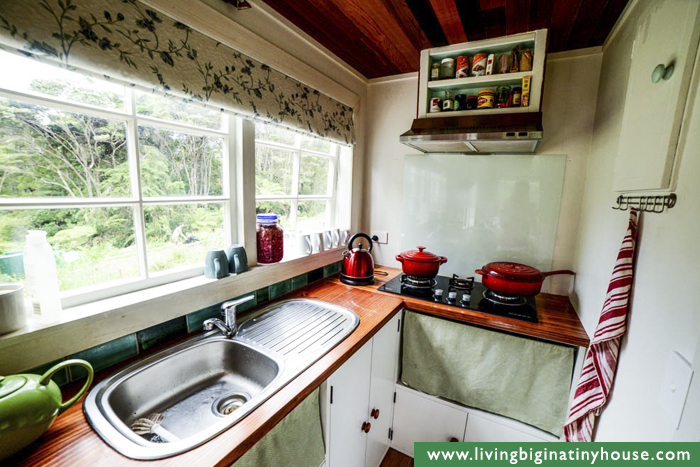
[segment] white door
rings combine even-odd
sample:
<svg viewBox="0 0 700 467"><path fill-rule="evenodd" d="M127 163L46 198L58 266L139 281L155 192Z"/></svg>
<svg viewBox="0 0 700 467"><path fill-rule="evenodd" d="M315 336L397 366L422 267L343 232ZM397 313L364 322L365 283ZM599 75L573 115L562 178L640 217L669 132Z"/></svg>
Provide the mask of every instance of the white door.
<svg viewBox="0 0 700 467"><path fill-rule="evenodd" d="M396 403L394 409L393 438L392 447L408 455L413 456L414 450L414 442L448 442L452 440L463 441L467 420L467 413L436 398L424 395L412 390L397 386Z"/></svg>
<svg viewBox="0 0 700 467"><path fill-rule="evenodd" d="M401 312L390 320L373 338L372 353L371 385L369 403L369 412L367 416L371 426L367 440L366 467L378 467L387 451L390 443L389 432L392 423L393 407L393 396L395 388L398 357Z"/></svg>
<svg viewBox="0 0 700 467"><path fill-rule="evenodd" d="M636 8L647 8L640 18L633 47L628 83L613 185L615 191L658 189L667 189L670 185L678 138L700 33L698 22L698 8L700 4L697 0L656 0L647 4L642 3ZM671 66L675 67L669 79L660 78L656 83L652 82L652 73L658 65Z"/></svg>
<svg viewBox="0 0 700 467"><path fill-rule="evenodd" d="M329 467L364 467L367 435L362 431L363 423L368 422L368 407L372 352L372 341L370 341L359 350L329 378L331 394L329 441Z"/></svg>

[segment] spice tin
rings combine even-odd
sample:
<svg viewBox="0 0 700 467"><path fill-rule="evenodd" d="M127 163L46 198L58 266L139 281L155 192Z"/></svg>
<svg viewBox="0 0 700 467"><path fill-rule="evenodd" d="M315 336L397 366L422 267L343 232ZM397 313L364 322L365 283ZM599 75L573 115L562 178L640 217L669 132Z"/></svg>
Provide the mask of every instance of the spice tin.
<svg viewBox="0 0 700 467"><path fill-rule="evenodd" d="M495 58L494 54L489 54L487 60L486 68L485 73L487 75L491 75L493 74L494 62Z"/></svg>
<svg viewBox="0 0 700 467"><path fill-rule="evenodd" d="M440 112L442 109L442 100L439 98L431 98L430 103L430 112Z"/></svg>
<svg viewBox="0 0 700 467"><path fill-rule="evenodd" d="M494 108L495 95L495 91L491 89L484 89L479 91L478 96L478 103L477 108L481 109L490 108Z"/></svg>
<svg viewBox="0 0 700 467"><path fill-rule="evenodd" d="M477 54L473 56L472 65L472 73L471 71L472 76L482 76L485 74L487 62L487 58L488 58L486 54Z"/></svg>
<svg viewBox="0 0 700 467"><path fill-rule="evenodd" d="M456 78L463 78L468 77L469 69L469 58L466 56L461 56L457 58L456 65Z"/></svg>

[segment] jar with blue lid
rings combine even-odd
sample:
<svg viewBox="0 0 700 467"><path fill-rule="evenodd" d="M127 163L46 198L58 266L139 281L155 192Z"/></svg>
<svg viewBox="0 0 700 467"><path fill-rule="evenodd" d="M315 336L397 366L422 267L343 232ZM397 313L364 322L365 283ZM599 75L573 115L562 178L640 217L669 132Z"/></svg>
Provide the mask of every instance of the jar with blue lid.
<svg viewBox="0 0 700 467"><path fill-rule="evenodd" d="M258 214L256 218L256 234L258 263L265 264L269 264L276 263L282 260L284 253L284 233L279 223L278 215L274 214L265 213L263 214Z"/></svg>

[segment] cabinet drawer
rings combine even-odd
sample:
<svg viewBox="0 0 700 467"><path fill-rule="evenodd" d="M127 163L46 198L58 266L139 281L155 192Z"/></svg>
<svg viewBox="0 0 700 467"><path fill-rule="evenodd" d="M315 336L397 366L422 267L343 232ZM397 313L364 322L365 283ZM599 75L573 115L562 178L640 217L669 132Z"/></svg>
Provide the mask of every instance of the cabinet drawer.
<svg viewBox="0 0 700 467"><path fill-rule="evenodd" d="M392 447L408 455L414 456L414 442L446 442L455 437L462 442L467 422L467 412L435 398L408 390L398 386L396 393L396 403L394 409L394 429Z"/></svg>
<svg viewBox="0 0 700 467"><path fill-rule="evenodd" d="M543 434L543 438L527 432L521 430L533 431L535 429L523 425L517 428L493 421L470 412L465 434L464 442L534 442L551 441L557 438Z"/></svg>

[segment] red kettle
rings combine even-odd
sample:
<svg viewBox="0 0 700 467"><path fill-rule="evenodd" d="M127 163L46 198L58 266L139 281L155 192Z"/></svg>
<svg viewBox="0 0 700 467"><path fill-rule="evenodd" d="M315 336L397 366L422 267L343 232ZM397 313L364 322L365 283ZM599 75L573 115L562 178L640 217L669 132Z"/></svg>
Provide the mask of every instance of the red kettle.
<svg viewBox="0 0 700 467"><path fill-rule="evenodd" d="M342 253L344 258L340 277L340 281L349 285L360 286L369 285L374 283L374 262L371 253L373 247L373 243L371 239L367 234L361 233L357 233L350 238L348 242L348 249ZM363 249L363 243L359 243L359 248L353 248L353 242L359 238L366 239L368 243L368 249Z"/></svg>

